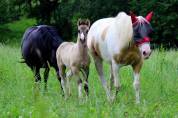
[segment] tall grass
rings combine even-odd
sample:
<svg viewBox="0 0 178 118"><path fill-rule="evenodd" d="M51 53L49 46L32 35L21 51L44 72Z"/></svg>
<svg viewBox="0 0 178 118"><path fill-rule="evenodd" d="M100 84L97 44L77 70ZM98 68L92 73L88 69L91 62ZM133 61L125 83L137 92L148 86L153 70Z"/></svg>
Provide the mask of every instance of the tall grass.
<svg viewBox="0 0 178 118"><path fill-rule="evenodd" d="M129 66L121 68L121 82L122 86L120 91L115 102L111 103L107 102L106 96L104 91L99 80L93 62L90 67L89 84L90 94L88 100L83 99L79 100L77 96L77 82L73 79L71 80L72 94L69 99L66 100L62 97L60 88L59 83L56 77L55 71L51 68L48 84L48 92L44 92L43 85L43 81L41 82L40 87L40 91L36 91L34 81L33 75L30 69L24 64L18 63L21 57L19 48L11 47L3 45L0 45L0 118L5 118L9 117L12 118L16 117L31 118L46 118L69 117L67 118L76 117L87 117L98 118L102 117L106 118L111 117L128 117L132 118L145 117L159 117L164 118L171 117L178 117L178 51L161 51L155 50L152 55L150 59L145 61L141 73L141 104L137 105L135 103L135 97L133 87L132 70ZM109 76L109 66L106 64L104 65L105 75L108 79Z"/></svg>
<svg viewBox="0 0 178 118"><path fill-rule="evenodd" d="M133 83L132 70L129 66L121 68L121 90L117 96L117 100L113 103L108 102L104 91L98 78L93 62L90 66L89 85L90 92L87 102L84 98L79 100L78 97L76 80L71 78L71 87L72 95L69 99L65 100L61 94L61 90L54 69L51 68L48 84L48 91L44 93L43 84L43 80L40 84L40 91L34 83L34 78L32 73L30 69L24 64L19 63L21 57L20 50L20 46L21 38L26 28L35 24L37 22L32 19L22 19L22 20L0 26L0 88L0 118L52 118L64 117L71 118L75 117L98 118L102 117L106 118L111 117L128 117L132 118L147 117L160 117L167 118L178 117L178 52L173 50L171 51L155 50L151 56L151 58L145 61L141 73L141 104L137 105L135 103L135 96L133 88ZM104 68L106 78L109 78L109 66L105 63ZM42 72L45 70L41 70Z"/></svg>

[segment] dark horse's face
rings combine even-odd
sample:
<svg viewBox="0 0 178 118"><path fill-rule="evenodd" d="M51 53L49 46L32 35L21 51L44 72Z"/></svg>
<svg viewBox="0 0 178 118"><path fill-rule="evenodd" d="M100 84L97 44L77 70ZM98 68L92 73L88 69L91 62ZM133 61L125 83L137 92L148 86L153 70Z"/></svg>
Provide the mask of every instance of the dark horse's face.
<svg viewBox="0 0 178 118"><path fill-rule="evenodd" d="M90 21L87 19L88 20L83 20L79 19L78 22L78 37L80 40L80 42L85 43L86 43L87 36L89 29L90 25Z"/></svg>
<svg viewBox="0 0 178 118"><path fill-rule="evenodd" d="M133 30L134 36L133 38L136 44L139 48L142 54L144 59L150 58L148 57L151 55L150 42L150 36L153 30L151 25L150 22L151 18L153 13L152 12L148 14L145 18L141 16L136 17L135 15L131 14L132 21L133 25Z"/></svg>

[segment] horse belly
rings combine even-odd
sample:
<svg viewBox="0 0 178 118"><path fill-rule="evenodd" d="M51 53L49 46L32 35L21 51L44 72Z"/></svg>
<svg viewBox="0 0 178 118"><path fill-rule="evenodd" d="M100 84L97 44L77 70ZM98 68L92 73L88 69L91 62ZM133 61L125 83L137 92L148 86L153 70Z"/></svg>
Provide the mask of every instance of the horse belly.
<svg viewBox="0 0 178 118"><path fill-rule="evenodd" d="M99 44L99 49L101 54L101 58L106 61L109 62L111 61L111 57L108 50L107 42L105 41L101 41Z"/></svg>

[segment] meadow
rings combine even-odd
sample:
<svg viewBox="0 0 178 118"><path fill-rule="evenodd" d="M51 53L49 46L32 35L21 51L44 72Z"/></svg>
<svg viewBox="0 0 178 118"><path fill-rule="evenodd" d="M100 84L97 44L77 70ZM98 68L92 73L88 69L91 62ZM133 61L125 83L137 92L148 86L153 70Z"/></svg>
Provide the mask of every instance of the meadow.
<svg viewBox="0 0 178 118"><path fill-rule="evenodd" d="M10 43L0 44L0 118L56 118L60 117L71 118L102 118L115 117L120 118L124 117L133 118L174 118L178 118L178 51L174 50L165 51L164 49L160 49L154 50L150 58L144 62L143 67L141 71L141 103L137 105L135 102L135 96L133 88L133 77L132 68L128 66L121 68L121 89L118 95L116 100L112 103L108 102L104 91L98 78L93 62L90 64L89 86L90 91L89 96L87 100L83 99L78 99L76 79L71 78L71 88L72 94L66 101L61 93L61 90L54 69L51 68L48 84L48 90L46 93L43 88L43 80L40 84L40 90L36 89L35 87L33 75L31 71L25 64L19 63L21 58L20 45L18 41L13 45ZM20 22L18 26L15 22L13 25L8 25L12 32L9 35L1 32L1 38L4 34L10 39L17 33L19 39L22 35L22 32L24 32L25 27L22 28L21 25L26 26L33 24L35 22L31 19L29 24ZM104 66L105 76L109 79L109 67L106 63ZM14 33L16 30L20 31Z"/></svg>

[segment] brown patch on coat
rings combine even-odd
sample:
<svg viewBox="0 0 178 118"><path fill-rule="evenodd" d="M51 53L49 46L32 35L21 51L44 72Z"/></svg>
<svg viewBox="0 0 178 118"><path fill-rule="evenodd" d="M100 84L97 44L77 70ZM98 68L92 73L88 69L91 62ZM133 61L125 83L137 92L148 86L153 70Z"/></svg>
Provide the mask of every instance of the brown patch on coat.
<svg viewBox="0 0 178 118"><path fill-rule="evenodd" d="M133 69L135 73L140 73L141 68L143 63L143 61L140 62L140 63L133 65L132 66Z"/></svg>
<svg viewBox="0 0 178 118"><path fill-rule="evenodd" d="M108 25L107 27L105 27L101 35L102 40L104 41L106 36L106 33L108 29Z"/></svg>
<svg viewBox="0 0 178 118"><path fill-rule="evenodd" d="M138 47L134 44L131 44L131 45L125 48L121 51L122 52L113 56L115 57L113 57L116 62L116 63L120 64L129 65L136 65L142 62L142 59L141 54Z"/></svg>

